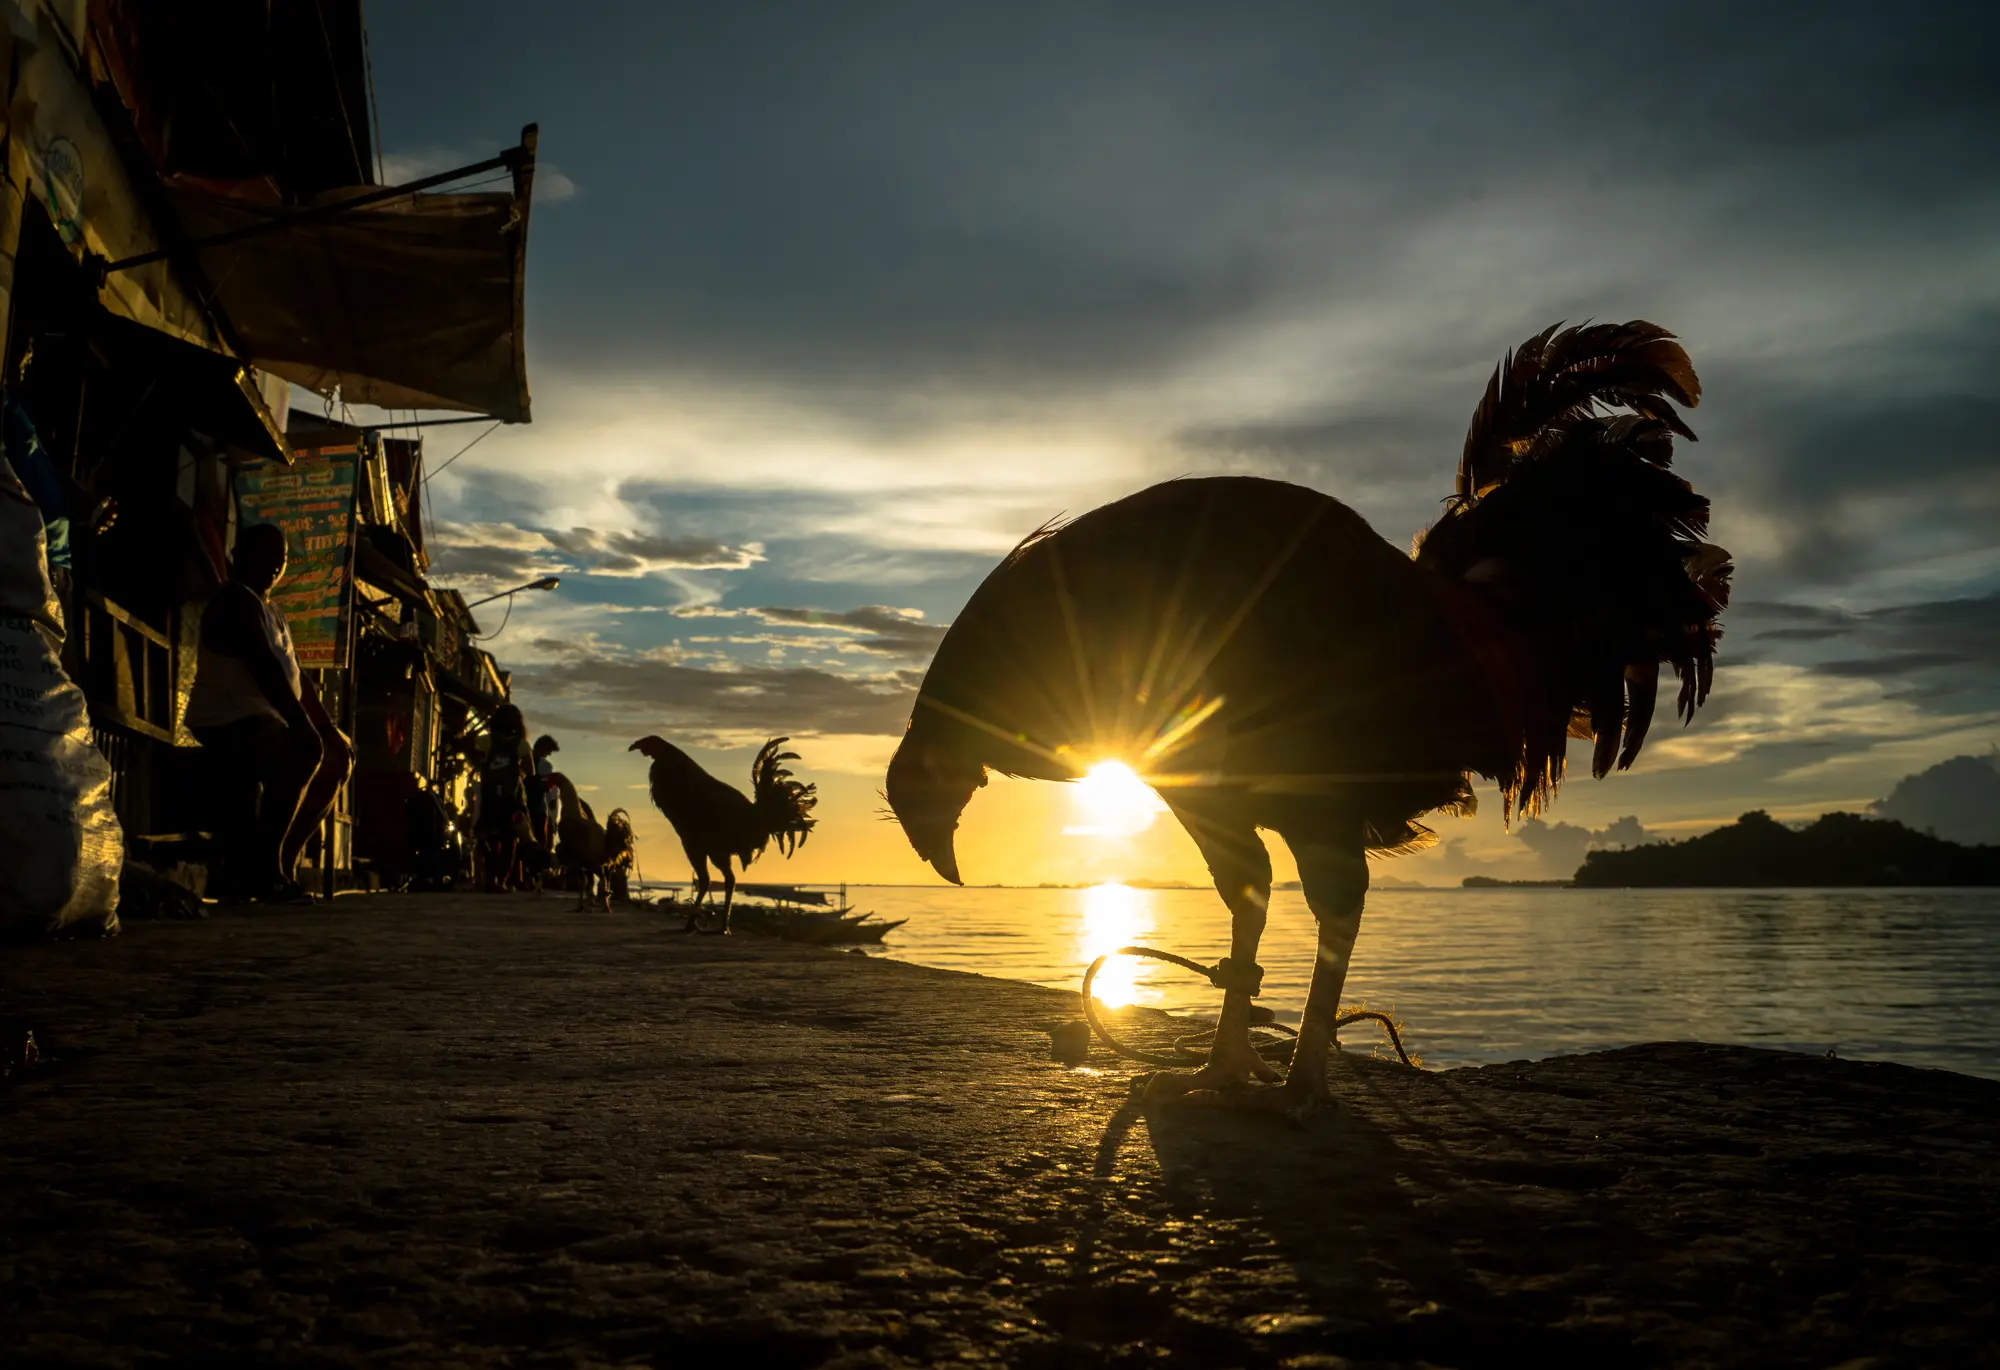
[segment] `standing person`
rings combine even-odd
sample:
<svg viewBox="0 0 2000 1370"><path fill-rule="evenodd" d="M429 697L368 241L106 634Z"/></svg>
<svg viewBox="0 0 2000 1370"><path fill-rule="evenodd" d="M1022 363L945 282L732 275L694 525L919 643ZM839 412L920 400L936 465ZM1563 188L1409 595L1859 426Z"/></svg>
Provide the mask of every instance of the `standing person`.
<svg viewBox="0 0 2000 1370"><path fill-rule="evenodd" d="M205 749L216 751L228 806L224 897L296 902L309 899L294 877L304 842L323 819L352 766L353 746L327 715L315 691L305 689L284 613L266 598L286 569L286 543L278 526L259 523L240 532L231 561L231 577L202 612L196 676L187 707L186 723Z"/></svg>
<svg viewBox="0 0 2000 1370"><path fill-rule="evenodd" d="M480 765L480 797L478 831L486 858L484 887L487 892L504 890L514 883L521 835L528 825L527 781L534 775L534 760L526 735L526 724L518 707L508 703L496 709L489 720L487 739Z"/></svg>
<svg viewBox="0 0 2000 1370"><path fill-rule="evenodd" d="M551 756L560 749L557 740L546 734L536 738L532 748L534 772L529 788L529 814L536 838L546 851L552 852L554 838L552 816L549 811L549 778L554 772Z"/></svg>

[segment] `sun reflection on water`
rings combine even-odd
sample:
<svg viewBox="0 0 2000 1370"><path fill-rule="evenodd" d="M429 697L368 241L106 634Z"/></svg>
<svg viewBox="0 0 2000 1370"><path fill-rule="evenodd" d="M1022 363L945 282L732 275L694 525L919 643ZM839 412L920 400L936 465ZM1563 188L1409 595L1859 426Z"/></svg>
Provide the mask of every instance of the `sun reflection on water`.
<svg viewBox="0 0 2000 1370"><path fill-rule="evenodd" d="M1142 941L1155 929L1154 897L1151 891L1137 889L1121 883L1106 883L1081 889L1081 915L1077 938L1079 961L1085 964L1120 947ZM1155 997L1150 987L1139 982L1145 962L1125 956L1108 961L1092 983L1093 998L1113 1009Z"/></svg>

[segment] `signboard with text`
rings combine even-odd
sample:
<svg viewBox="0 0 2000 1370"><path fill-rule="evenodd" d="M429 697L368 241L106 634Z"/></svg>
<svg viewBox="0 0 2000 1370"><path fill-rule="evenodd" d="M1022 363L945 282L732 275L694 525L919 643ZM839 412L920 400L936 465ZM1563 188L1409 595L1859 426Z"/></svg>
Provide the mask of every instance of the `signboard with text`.
<svg viewBox="0 0 2000 1370"><path fill-rule="evenodd" d="M308 669L346 668L357 483L361 454L356 444L350 444L298 450L292 467L265 461L241 467L234 480L241 528L260 523L277 524L286 536L288 570L268 598L285 613L300 667Z"/></svg>

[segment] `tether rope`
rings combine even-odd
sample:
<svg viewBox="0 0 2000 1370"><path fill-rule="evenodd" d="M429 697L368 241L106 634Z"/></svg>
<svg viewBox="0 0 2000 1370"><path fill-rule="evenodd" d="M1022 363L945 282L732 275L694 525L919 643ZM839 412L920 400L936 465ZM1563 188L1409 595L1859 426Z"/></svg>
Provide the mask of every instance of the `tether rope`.
<svg viewBox="0 0 2000 1370"><path fill-rule="evenodd" d="M1118 1055L1142 1063L1163 1066L1176 1066L1202 1062L1203 1058L1194 1048L1213 1040L1214 1030L1176 1039L1173 1055L1145 1051L1122 1044L1102 1023L1096 1013L1091 987L1101 967L1114 956L1132 956L1169 962L1199 974L1221 987L1222 966L1210 967L1169 952L1142 946L1126 946L1097 957L1085 971L1081 992L1083 1012L1094 1034ZM1332 1031L1353 1022L1368 1019L1381 1022L1401 1062L1413 1069L1421 1069L1407 1054L1394 1021L1384 1012L1354 1008L1335 1016ZM1273 1023L1260 1025L1288 1035L1282 1038L1269 1038L1251 1043L1258 1056L1282 1059L1292 1052L1298 1032L1286 1025Z"/></svg>

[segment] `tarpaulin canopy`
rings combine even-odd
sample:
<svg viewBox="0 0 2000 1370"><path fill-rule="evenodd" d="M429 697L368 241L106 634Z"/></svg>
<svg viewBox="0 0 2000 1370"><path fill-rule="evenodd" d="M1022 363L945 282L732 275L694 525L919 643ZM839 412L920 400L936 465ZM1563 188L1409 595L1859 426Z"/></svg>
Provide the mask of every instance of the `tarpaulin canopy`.
<svg viewBox="0 0 2000 1370"><path fill-rule="evenodd" d="M523 291L533 163L532 130L525 139L508 192L405 194L387 200L369 186L322 195L320 204L367 197L373 202L330 215L227 197L185 181L169 187L176 214L244 354L260 367L326 395L337 387L345 403L404 409L442 409L488 414L511 423L530 420L530 403L524 356Z"/></svg>
<svg viewBox="0 0 2000 1370"><path fill-rule="evenodd" d="M95 311L89 326L92 344L123 374L148 378L144 402L176 406L189 426L200 429L225 446L240 448L256 457L290 463L293 454L249 371L238 360L102 309Z"/></svg>
<svg viewBox="0 0 2000 1370"><path fill-rule="evenodd" d="M436 687L440 694L459 700L488 715L507 702L505 698L488 693L448 669L434 668Z"/></svg>
<svg viewBox="0 0 2000 1370"><path fill-rule="evenodd" d="M400 566L378 546L374 535L379 530L369 529L369 535L359 539L356 544L355 573L359 579L421 610L435 614L436 607L420 577Z"/></svg>

